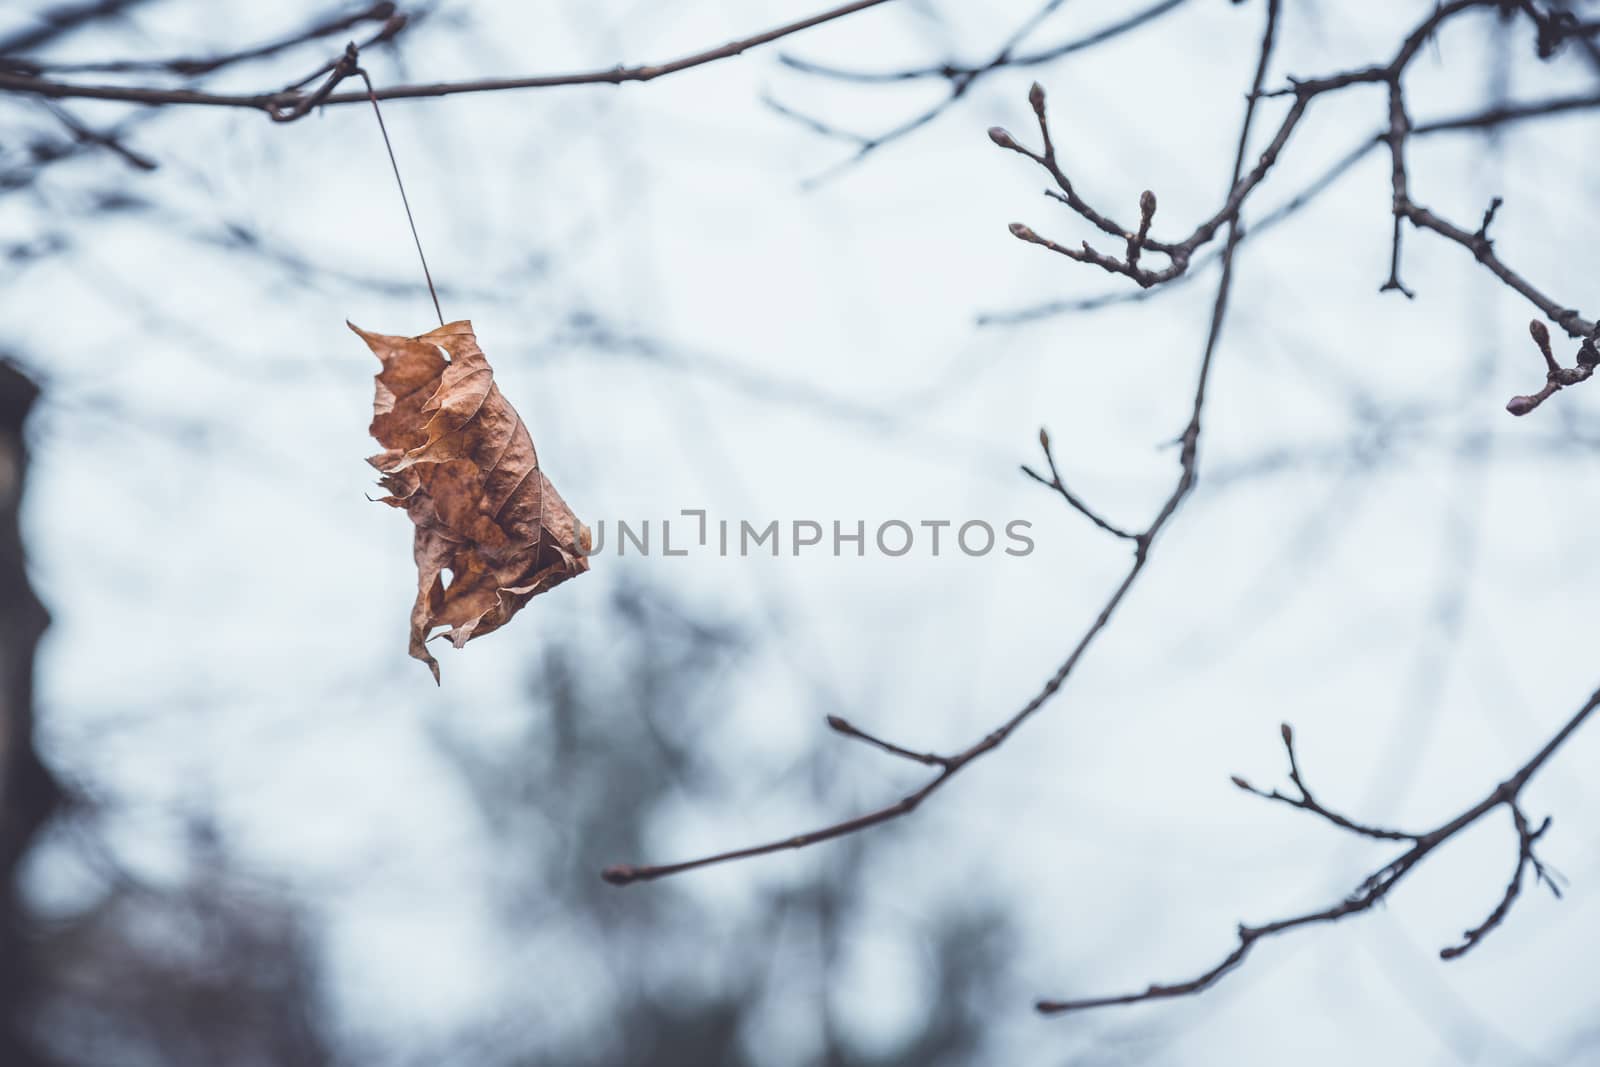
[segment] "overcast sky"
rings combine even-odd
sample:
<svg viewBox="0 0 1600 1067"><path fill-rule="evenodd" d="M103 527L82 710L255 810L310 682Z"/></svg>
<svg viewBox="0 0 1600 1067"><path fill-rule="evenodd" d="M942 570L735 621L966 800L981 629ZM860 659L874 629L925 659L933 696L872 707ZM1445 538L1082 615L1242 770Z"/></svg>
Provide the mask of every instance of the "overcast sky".
<svg viewBox="0 0 1600 1067"><path fill-rule="evenodd" d="M1142 527L1171 489L1215 280L1212 272L1143 303L980 327L979 315L1116 291L1126 282L1012 239L1012 220L1072 243L1086 235L1026 160L989 144L991 124L1034 143L1026 88L1045 86L1064 163L1084 195L1121 218L1154 189L1157 236L1182 234L1219 204L1260 31L1260 5L1195 0L1138 33L1037 70L1001 72L923 129L840 171L850 149L774 112L769 99L868 135L937 102L945 84L841 85L784 68L778 52L867 69L991 56L1033 5L1009 3L887 5L740 58L651 83L395 102L384 109L447 319L468 318L563 496L591 527L706 510L712 522L1030 522L1032 554L848 555L602 557L496 634L441 656L442 687L405 653L414 575L404 515L368 502L372 357L344 320L381 333L417 334L435 325L370 109L345 106L284 126L251 112L171 111L129 135L162 168L148 175L89 158L0 203L8 240L62 234L69 252L0 273L10 311L0 340L46 380L27 522L37 584L55 620L41 658L44 743L57 768L121 801L124 860L157 878L175 862L173 811L210 804L256 870L294 886L327 917L339 994L359 1029L446 1032L522 996L482 898L483 828L432 739L443 729L490 743L536 715L525 684L544 644L574 634L598 677L617 669L606 621L611 590L635 582L747 627L758 651L725 679L706 734L737 803L683 800L650 821L641 862L671 861L803 830L888 802L923 780L922 769L829 736L821 716L833 712L917 750L961 749L1011 714L1052 673L1121 578L1129 552L1019 473L1046 425L1070 484L1116 522ZM995 1062L1557 1064L1596 1038L1590 952L1600 927L1595 735L1575 738L1527 794L1531 816L1555 815L1542 854L1573 881L1564 902L1530 886L1502 928L1462 961L1436 957L1493 908L1515 863L1515 835L1500 812L1434 858L1377 912L1264 944L1240 971L1197 1000L1049 1021L1032 1014L1031 998L1134 990L1201 972L1232 948L1234 927L1337 901L1390 853L1236 791L1228 775L1282 785L1281 720L1294 723L1307 777L1327 804L1379 823L1427 827L1469 806L1530 755L1600 682L1593 641L1597 388L1575 387L1519 421L1502 406L1543 379L1524 303L1456 247L1417 233L1404 246L1412 302L1388 292L1388 157L1371 153L1306 212L1244 247L1206 415L1200 487L1158 543L1139 586L1061 694L1024 730L898 827L865 839L873 914L899 932L961 897L994 899L1022 933L1000 973ZM366 64L378 85L660 61L809 13L814 3L446 4ZM1592 117L1578 114L1483 136L1432 137L1413 147L1414 194L1469 225L1498 194L1497 249L1528 277L1593 315ZM1503 50L1487 16L1453 22L1407 81L1416 120L1591 86L1597 75L1576 53L1539 65L1524 25ZM1429 3L1288 4L1270 83L1386 60ZM155 3L106 34L76 36L62 57L211 52L299 24L278 5ZM1379 88L1319 101L1246 218L1263 216L1386 122ZM917 957L865 934L836 1010L869 1041L918 1017ZM735 912L764 887L803 879L831 861L827 845L646 885L593 893L681 893ZM1029 39L1046 45L1102 26L1130 5L1067 3ZM224 77L242 91L293 80L317 61L315 49ZM791 768L818 744L837 775L823 797ZM152 206L109 217L86 208L106 188L128 188ZM127 109L81 103L75 114L110 121Z"/></svg>

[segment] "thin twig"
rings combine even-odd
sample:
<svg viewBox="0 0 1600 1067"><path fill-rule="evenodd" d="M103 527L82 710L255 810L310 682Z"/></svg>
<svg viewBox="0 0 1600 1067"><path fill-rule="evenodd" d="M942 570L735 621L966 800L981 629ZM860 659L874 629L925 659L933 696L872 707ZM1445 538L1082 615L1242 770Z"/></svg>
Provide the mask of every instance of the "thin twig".
<svg viewBox="0 0 1600 1067"><path fill-rule="evenodd" d="M1068 505L1081 513L1099 528L1119 538L1137 541L1139 536L1110 523L1102 517L1068 489L1062 479L1053 452L1048 432L1042 427L1039 433L1040 444L1048 465L1051 476L1048 480L1026 465L1020 467L1024 474L1061 495Z"/></svg>
<svg viewBox="0 0 1600 1067"><path fill-rule="evenodd" d="M1285 722L1280 728L1290 765L1290 780L1300 795L1296 796L1286 795L1278 790L1264 791L1254 786L1241 777L1235 776L1230 780L1240 789L1262 798L1283 803L1314 814L1337 827L1357 835L1383 841L1419 841L1422 835L1357 822L1327 808L1313 797L1301 774L1294 746L1292 727Z"/></svg>
<svg viewBox="0 0 1600 1067"><path fill-rule="evenodd" d="M1492 131L1507 125L1575 111L1600 109L1600 94L1590 93L1509 104L1456 116L1449 116L1416 124L1409 135L1413 139L1437 134ZM1019 325L1062 314L1097 310L1104 307L1145 301L1160 291L1184 284L1219 258L1214 251L1196 257L1186 272L1156 289L1119 290L1071 300L1062 300L1011 310L984 312L975 319L978 325ZM1312 204L1319 196L1387 140L1382 132L1369 137L1339 159L1281 205L1257 219L1242 240L1255 240Z"/></svg>
<svg viewBox="0 0 1600 1067"><path fill-rule="evenodd" d="M569 73L391 86L376 92L379 100L443 97L461 94L569 86L645 82L726 59L792 35L886 3L892 0L854 0L829 10L715 47L661 63ZM294 113L296 117L309 111L302 93L221 94L195 90L101 85L79 85L13 71L0 71L0 91L35 94L53 98L87 98L153 105L215 106L261 110L271 115ZM317 105L337 105L368 101L368 95L360 92L333 92L318 100Z"/></svg>

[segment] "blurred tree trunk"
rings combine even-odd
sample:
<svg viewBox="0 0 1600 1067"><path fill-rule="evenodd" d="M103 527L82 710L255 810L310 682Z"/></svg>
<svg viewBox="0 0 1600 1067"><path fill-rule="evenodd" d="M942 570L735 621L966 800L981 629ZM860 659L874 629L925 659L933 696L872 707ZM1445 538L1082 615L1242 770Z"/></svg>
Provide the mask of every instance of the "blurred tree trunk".
<svg viewBox="0 0 1600 1067"><path fill-rule="evenodd" d="M49 619L28 582L19 523L27 459L22 426L38 392L34 384L13 365L0 359L0 1008L0 1063L22 1067L37 1062L28 1051L16 1008L27 988L28 953L17 883L18 870L28 845L57 800L57 786L35 751L32 701L34 652Z"/></svg>

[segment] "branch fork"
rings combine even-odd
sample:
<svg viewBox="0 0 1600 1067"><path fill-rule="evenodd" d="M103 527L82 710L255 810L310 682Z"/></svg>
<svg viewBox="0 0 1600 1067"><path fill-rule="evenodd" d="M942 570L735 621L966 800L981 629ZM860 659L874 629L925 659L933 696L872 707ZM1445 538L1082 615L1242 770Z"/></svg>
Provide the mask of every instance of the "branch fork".
<svg viewBox="0 0 1600 1067"><path fill-rule="evenodd" d="M1534 394L1514 396L1505 406L1512 415L1519 416L1528 414L1561 389L1586 380L1591 377L1600 361L1600 348L1596 347L1600 339L1600 326L1593 327L1583 340L1576 356L1576 366L1562 367L1553 353L1548 327L1540 319L1530 321L1529 331L1544 360L1546 371L1546 384Z"/></svg>

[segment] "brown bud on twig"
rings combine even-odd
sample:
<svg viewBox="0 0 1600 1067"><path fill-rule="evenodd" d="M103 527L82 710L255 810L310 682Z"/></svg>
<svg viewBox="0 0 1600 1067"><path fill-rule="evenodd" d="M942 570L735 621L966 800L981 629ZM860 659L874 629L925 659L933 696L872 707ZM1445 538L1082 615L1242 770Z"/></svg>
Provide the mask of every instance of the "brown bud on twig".
<svg viewBox="0 0 1600 1067"><path fill-rule="evenodd" d="M1019 222L1012 222L1008 228L1012 235L1019 239L1036 243L1038 240L1037 236L1031 228L1024 224Z"/></svg>
<svg viewBox="0 0 1600 1067"><path fill-rule="evenodd" d="M1234 775L1229 778L1237 788L1250 792L1255 791L1251 784L1240 776Z"/></svg>
<svg viewBox="0 0 1600 1067"><path fill-rule="evenodd" d="M996 126L988 129L987 133L990 140L999 147L1015 150L1019 147L1008 131L1000 127Z"/></svg>
<svg viewBox="0 0 1600 1067"><path fill-rule="evenodd" d="M1512 398L1506 405L1506 410L1514 416L1522 416L1532 411L1537 406L1537 402L1530 396L1520 395Z"/></svg>
<svg viewBox="0 0 1600 1067"><path fill-rule="evenodd" d="M1289 723L1281 723L1280 730L1283 740L1286 745L1292 745L1293 741L1293 732Z"/></svg>
<svg viewBox="0 0 1600 1067"><path fill-rule="evenodd" d="M1538 319L1530 320L1529 331L1532 337L1542 350L1549 350L1550 342L1548 329L1542 321Z"/></svg>
<svg viewBox="0 0 1600 1067"><path fill-rule="evenodd" d="M1031 107L1042 119L1045 106L1045 92L1039 82L1034 82L1030 88L1028 97Z"/></svg>
<svg viewBox="0 0 1600 1067"><path fill-rule="evenodd" d="M854 732L849 723L840 716L829 714L826 718L827 725L836 732L846 733L850 733Z"/></svg>
<svg viewBox="0 0 1600 1067"><path fill-rule="evenodd" d="M1542 354L1546 362L1548 370L1552 373L1558 372L1560 368L1553 354L1548 328L1540 319L1530 320L1529 332Z"/></svg>
<svg viewBox="0 0 1600 1067"><path fill-rule="evenodd" d="M1137 232L1129 235L1127 250L1127 265L1130 269L1137 266L1141 251L1148 236L1156 206L1156 200L1152 191L1146 189L1139 198L1140 218Z"/></svg>
<svg viewBox="0 0 1600 1067"><path fill-rule="evenodd" d="M1039 439L1041 447L1047 452L1050 448L1050 439L1047 430L1041 426L1039 433Z"/></svg>

